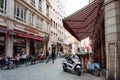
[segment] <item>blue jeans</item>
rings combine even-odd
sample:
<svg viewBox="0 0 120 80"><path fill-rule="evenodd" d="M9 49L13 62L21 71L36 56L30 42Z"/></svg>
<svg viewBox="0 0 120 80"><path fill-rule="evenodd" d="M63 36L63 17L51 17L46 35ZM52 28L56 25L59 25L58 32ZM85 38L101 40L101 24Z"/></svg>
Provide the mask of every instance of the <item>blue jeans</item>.
<svg viewBox="0 0 120 80"><path fill-rule="evenodd" d="M49 59L48 55L46 58L46 63L48 63Z"/></svg>

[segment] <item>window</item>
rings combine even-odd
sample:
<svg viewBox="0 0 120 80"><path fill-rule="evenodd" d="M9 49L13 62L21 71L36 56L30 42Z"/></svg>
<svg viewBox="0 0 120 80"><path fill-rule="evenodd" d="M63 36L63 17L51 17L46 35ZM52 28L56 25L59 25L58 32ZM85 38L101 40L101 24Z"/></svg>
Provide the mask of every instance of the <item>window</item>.
<svg viewBox="0 0 120 80"><path fill-rule="evenodd" d="M5 14L6 12L6 0L0 0L0 12Z"/></svg>
<svg viewBox="0 0 120 80"><path fill-rule="evenodd" d="M37 16L37 20L36 25L37 27L42 29L43 20L38 17Z"/></svg>
<svg viewBox="0 0 120 80"><path fill-rule="evenodd" d="M42 10L42 2L43 1L39 0L39 9Z"/></svg>
<svg viewBox="0 0 120 80"><path fill-rule="evenodd" d="M15 3L14 16L14 18L23 22L26 22L26 9L22 6L16 3Z"/></svg>
<svg viewBox="0 0 120 80"><path fill-rule="evenodd" d="M33 26L34 22L34 14L30 12L30 16L29 14L30 20L30 25Z"/></svg>
<svg viewBox="0 0 120 80"><path fill-rule="evenodd" d="M47 22L46 26L46 30L48 33L49 29L49 24Z"/></svg>
<svg viewBox="0 0 120 80"><path fill-rule="evenodd" d="M35 0L31 0L31 3L35 4Z"/></svg>
<svg viewBox="0 0 120 80"><path fill-rule="evenodd" d="M49 6L47 4L46 15L48 18L49 16Z"/></svg>

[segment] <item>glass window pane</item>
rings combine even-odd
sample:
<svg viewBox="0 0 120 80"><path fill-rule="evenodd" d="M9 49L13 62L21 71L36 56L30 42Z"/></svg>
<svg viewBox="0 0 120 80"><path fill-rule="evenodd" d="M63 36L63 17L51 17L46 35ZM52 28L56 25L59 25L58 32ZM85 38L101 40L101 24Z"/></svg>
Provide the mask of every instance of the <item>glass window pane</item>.
<svg viewBox="0 0 120 80"><path fill-rule="evenodd" d="M30 20L30 24L31 22L31 12L29 16Z"/></svg>
<svg viewBox="0 0 120 80"><path fill-rule="evenodd" d="M49 16L49 6L47 4L46 14L48 18Z"/></svg>
<svg viewBox="0 0 120 80"><path fill-rule="evenodd" d="M5 11L6 9L6 0L5 1Z"/></svg>
<svg viewBox="0 0 120 80"><path fill-rule="evenodd" d="M37 19L36 23L38 27L39 24L39 20L37 16L36 21Z"/></svg>
<svg viewBox="0 0 120 80"><path fill-rule="evenodd" d="M32 13L32 24L34 20L34 15Z"/></svg>
<svg viewBox="0 0 120 80"><path fill-rule="evenodd" d="M17 15L18 16L19 16L20 10L20 8L18 4L17 7L17 13L16 11Z"/></svg>
<svg viewBox="0 0 120 80"><path fill-rule="evenodd" d="M26 9L22 6L17 3L15 3L14 15L15 19L19 20L23 22L26 22Z"/></svg>
<svg viewBox="0 0 120 80"><path fill-rule="evenodd" d="M2 8L3 10L4 0L0 0L0 8Z"/></svg>
<svg viewBox="0 0 120 80"><path fill-rule="evenodd" d="M31 0L32 3L35 3L35 0Z"/></svg>
<svg viewBox="0 0 120 80"><path fill-rule="evenodd" d="M41 0L39 0L39 7L42 7L42 3Z"/></svg>
<svg viewBox="0 0 120 80"><path fill-rule="evenodd" d="M21 9L21 18L23 18L24 14L22 6Z"/></svg>
<svg viewBox="0 0 120 80"><path fill-rule="evenodd" d="M26 9L24 9L24 22L26 22Z"/></svg>

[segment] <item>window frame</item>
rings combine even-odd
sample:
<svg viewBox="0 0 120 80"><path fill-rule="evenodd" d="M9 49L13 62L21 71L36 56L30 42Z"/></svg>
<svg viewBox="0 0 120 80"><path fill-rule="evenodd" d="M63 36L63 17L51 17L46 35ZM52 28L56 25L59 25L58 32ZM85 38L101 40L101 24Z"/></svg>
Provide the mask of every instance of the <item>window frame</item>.
<svg viewBox="0 0 120 80"><path fill-rule="evenodd" d="M47 3L46 10L46 16L49 17L49 5Z"/></svg>
<svg viewBox="0 0 120 80"><path fill-rule="evenodd" d="M6 13L7 1L8 0L1 0L3 1L3 5L1 2L0 10L0 14L1 13L7 14ZM3 6L3 9L2 7Z"/></svg>
<svg viewBox="0 0 120 80"><path fill-rule="evenodd" d="M35 0L31 0L31 4L34 5L35 5Z"/></svg>
<svg viewBox="0 0 120 80"><path fill-rule="evenodd" d="M41 11L42 9L42 0L39 0L39 5L38 6Z"/></svg>
<svg viewBox="0 0 120 80"><path fill-rule="evenodd" d="M48 33L49 29L49 23L46 23L46 30Z"/></svg>
<svg viewBox="0 0 120 80"><path fill-rule="evenodd" d="M37 19L36 24L37 29L38 28L41 28L42 30L43 20L39 17L35 18Z"/></svg>
<svg viewBox="0 0 120 80"><path fill-rule="evenodd" d="M34 24L34 13L30 12L29 16L30 22L29 22L32 27Z"/></svg>
<svg viewBox="0 0 120 80"><path fill-rule="evenodd" d="M25 22L26 22L26 8L23 6L15 2L15 3L14 7L15 5L14 10L14 18L20 21Z"/></svg>

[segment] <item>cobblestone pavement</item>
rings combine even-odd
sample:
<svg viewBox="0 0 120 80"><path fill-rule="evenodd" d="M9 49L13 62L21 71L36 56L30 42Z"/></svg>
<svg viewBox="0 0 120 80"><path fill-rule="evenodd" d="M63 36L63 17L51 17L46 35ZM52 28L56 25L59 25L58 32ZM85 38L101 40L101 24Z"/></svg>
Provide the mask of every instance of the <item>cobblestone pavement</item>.
<svg viewBox="0 0 120 80"><path fill-rule="evenodd" d="M76 74L65 72L62 70L61 59L57 59L54 64L50 61L50 62L46 64L47 63L40 63L33 65L25 66L25 65L21 67L12 69L10 70L0 70L0 80L103 80L103 77L96 77L90 74L83 72L82 72L81 76L77 76L77 74Z"/></svg>

